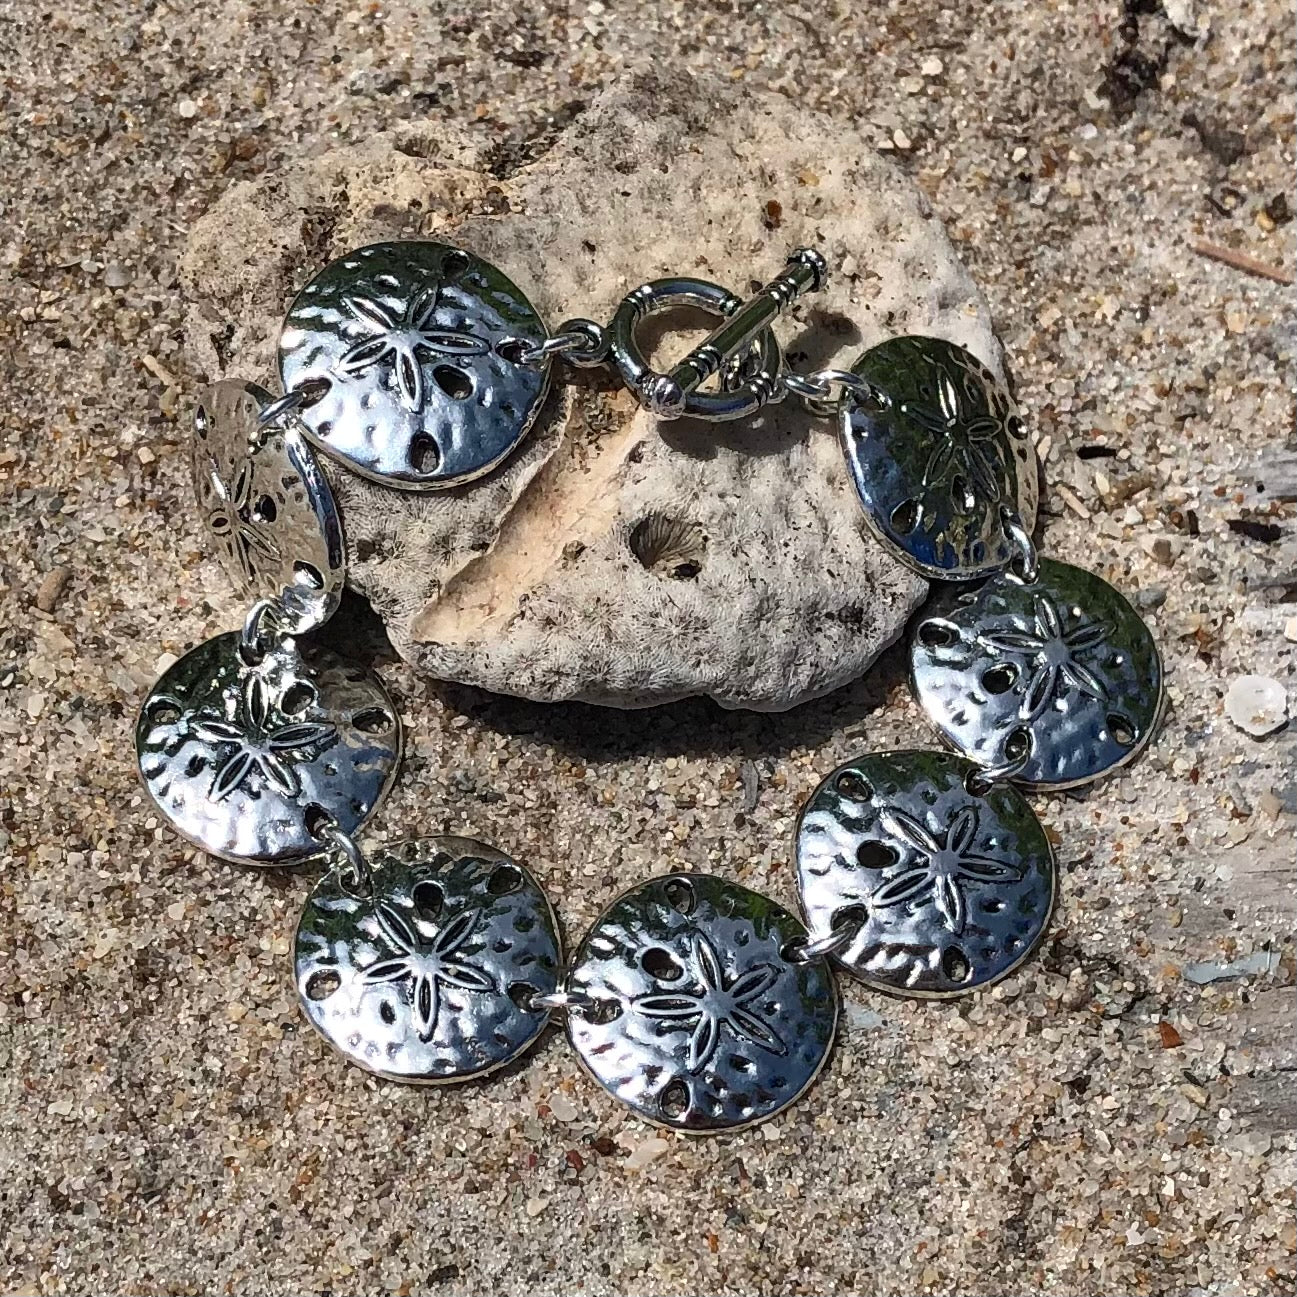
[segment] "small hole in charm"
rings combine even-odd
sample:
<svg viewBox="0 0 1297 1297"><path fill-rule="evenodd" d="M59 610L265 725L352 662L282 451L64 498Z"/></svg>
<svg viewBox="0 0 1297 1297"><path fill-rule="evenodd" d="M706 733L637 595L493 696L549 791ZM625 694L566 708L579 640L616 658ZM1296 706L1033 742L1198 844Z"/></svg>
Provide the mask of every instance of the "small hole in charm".
<svg viewBox="0 0 1297 1297"><path fill-rule="evenodd" d="M299 715L308 709L317 699L317 691L310 685L304 682L298 681L290 685L285 691L280 700L280 708L286 715Z"/></svg>
<svg viewBox="0 0 1297 1297"><path fill-rule="evenodd" d="M971 973L971 964L961 949L955 946L950 946L944 951L941 957L941 968L944 975L949 981L961 984L967 980Z"/></svg>
<svg viewBox="0 0 1297 1297"><path fill-rule="evenodd" d="M669 905L678 912L687 916L693 912L695 905L695 894L692 886L684 878L672 878L667 881L664 887L665 896Z"/></svg>
<svg viewBox="0 0 1297 1297"><path fill-rule="evenodd" d="M298 561L293 564L293 577L296 584L311 590L324 590L325 583L323 575L317 567L307 562Z"/></svg>
<svg viewBox="0 0 1297 1297"><path fill-rule="evenodd" d="M391 728L392 718L385 710L379 707L366 708L352 716L352 721L356 728L367 734L379 734L387 732Z"/></svg>
<svg viewBox="0 0 1297 1297"><path fill-rule="evenodd" d="M450 249L442 260L441 273L446 280L452 280L458 278L468 269L470 262L468 255L460 249Z"/></svg>
<svg viewBox="0 0 1297 1297"><path fill-rule="evenodd" d="M1013 730L1006 739L1004 747L1005 757L1008 762L1017 762L1027 757L1030 753L1032 744L1030 732L1025 727L1020 727Z"/></svg>
<svg viewBox="0 0 1297 1297"><path fill-rule="evenodd" d="M991 695L1000 695L1012 688L1019 675L1017 668L1011 664L1000 664L986 671L981 678L982 687Z"/></svg>
<svg viewBox="0 0 1297 1297"><path fill-rule="evenodd" d="M441 914L444 902L444 891L438 884L430 880L424 880L417 883L412 889L411 896L416 910L420 918L429 922L435 922Z"/></svg>
<svg viewBox="0 0 1297 1297"><path fill-rule="evenodd" d="M1126 747L1132 746L1136 742L1137 734L1133 725L1126 716L1116 713L1112 713L1107 716L1107 723L1110 734L1114 742L1121 746Z"/></svg>
<svg viewBox="0 0 1297 1297"><path fill-rule="evenodd" d="M857 863L862 867L868 869L883 869L894 865L899 858L899 854L895 848L889 844L873 839L867 839L860 844L856 852Z"/></svg>
<svg viewBox="0 0 1297 1297"><path fill-rule="evenodd" d="M526 982L514 982L509 984L506 992L508 997L519 1010L529 1013L545 1011L534 1008L535 997L540 993L538 988L534 985Z"/></svg>
<svg viewBox="0 0 1297 1297"><path fill-rule="evenodd" d="M684 970L675 957L663 947L650 947L641 957L641 965L645 972L655 979L663 981L677 981L683 976Z"/></svg>
<svg viewBox="0 0 1297 1297"><path fill-rule="evenodd" d="M849 800L861 802L868 802L874 797L874 790L872 786L865 778L855 771L847 771L838 777L835 784L837 792L843 797Z"/></svg>
<svg viewBox="0 0 1297 1297"><path fill-rule="evenodd" d="M435 441L424 433L412 438L409 449L410 463L415 472L427 475L435 473L441 463L441 455Z"/></svg>
<svg viewBox="0 0 1297 1297"><path fill-rule="evenodd" d="M922 623L918 630L919 642L928 647L949 647L958 642L959 634L956 628L949 623L935 620L929 620Z"/></svg>
<svg viewBox="0 0 1297 1297"><path fill-rule="evenodd" d="M890 518L892 526L899 535L907 535L915 530L919 519L919 502L912 498L904 501L893 510Z"/></svg>
<svg viewBox="0 0 1297 1297"><path fill-rule="evenodd" d="M312 974L306 985L306 995L310 1000L318 1002L326 999L335 993L341 985L341 978L336 970L321 970Z"/></svg>
<svg viewBox="0 0 1297 1297"><path fill-rule="evenodd" d="M487 890L490 895L497 897L504 896L516 891L522 884L522 876L519 870L511 866L501 865L493 871L488 881Z"/></svg>
<svg viewBox="0 0 1297 1297"><path fill-rule="evenodd" d="M678 1119L687 1109L689 1105L689 1093L688 1088L683 1081L676 1079L666 1086L659 1099L659 1105L663 1116L669 1119Z"/></svg>
<svg viewBox="0 0 1297 1297"><path fill-rule="evenodd" d="M432 377L442 391L454 400L465 400L473 394L473 384L469 375L456 367L443 365L435 367Z"/></svg>
<svg viewBox="0 0 1297 1297"><path fill-rule="evenodd" d="M269 495L262 495L257 501L254 507L253 516L257 521L268 524L273 523L278 515L278 508L273 498Z"/></svg>

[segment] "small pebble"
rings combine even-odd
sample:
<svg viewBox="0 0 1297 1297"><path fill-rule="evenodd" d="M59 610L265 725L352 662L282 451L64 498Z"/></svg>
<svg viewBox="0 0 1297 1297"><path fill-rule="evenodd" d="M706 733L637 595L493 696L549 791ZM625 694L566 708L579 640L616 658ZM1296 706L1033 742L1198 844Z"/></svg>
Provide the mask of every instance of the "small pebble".
<svg viewBox="0 0 1297 1297"><path fill-rule="evenodd" d="M71 574L68 568L59 566L49 570L41 581L36 594L36 607L44 613L52 613L57 606Z"/></svg>
<svg viewBox="0 0 1297 1297"><path fill-rule="evenodd" d="M639 1170L649 1165L669 1150L671 1142L660 1138L650 1138L637 1145L625 1160L624 1165L627 1170Z"/></svg>
<svg viewBox="0 0 1297 1297"><path fill-rule="evenodd" d="M1225 711L1232 722L1240 729L1254 737L1265 737L1284 725L1287 718L1287 698L1285 688L1279 681L1269 677L1248 674L1238 677L1232 681L1225 696Z"/></svg>
<svg viewBox="0 0 1297 1297"><path fill-rule="evenodd" d="M191 99L186 98L179 101L176 106L176 111L179 116L185 119L191 119L196 116L198 109L197 103Z"/></svg>
<svg viewBox="0 0 1297 1297"><path fill-rule="evenodd" d="M941 75L944 69L943 61L939 57L933 56L924 60L920 66L920 70L923 75L927 77L936 77Z"/></svg>
<svg viewBox="0 0 1297 1297"><path fill-rule="evenodd" d="M569 1097L559 1089L549 1096L547 1102L553 1116L559 1121L568 1122L575 1120L578 1115L578 1109Z"/></svg>

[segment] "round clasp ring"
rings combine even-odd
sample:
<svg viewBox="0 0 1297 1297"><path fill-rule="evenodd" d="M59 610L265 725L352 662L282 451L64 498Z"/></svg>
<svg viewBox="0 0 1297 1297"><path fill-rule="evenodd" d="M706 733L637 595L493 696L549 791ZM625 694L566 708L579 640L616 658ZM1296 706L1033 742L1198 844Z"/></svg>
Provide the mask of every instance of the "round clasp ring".
<svg viewBox="0 0 1297 1297"><path fill-rule="evenodd" d="M628 294L619 305L609 326L610 354L624 382L644 407L655 413L689 417L718 422L749 417L769 401L782 365L782 352L772 331L766 327L757 339L758 372L731 389L714 392L691 391L684 395L682 409L678 404L666 405L671 378L650 368L635 338L636 327L649 315L672 307L692 306L723 319L733 315L743 304L742 299L715 283L688 277L670 277L645 283Z"/></svg>

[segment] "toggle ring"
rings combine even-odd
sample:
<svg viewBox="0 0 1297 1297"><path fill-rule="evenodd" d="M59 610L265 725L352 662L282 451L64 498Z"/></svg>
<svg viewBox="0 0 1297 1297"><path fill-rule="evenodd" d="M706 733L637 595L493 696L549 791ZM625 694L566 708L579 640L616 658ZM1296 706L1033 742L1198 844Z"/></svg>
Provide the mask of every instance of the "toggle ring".
<svg viewBox="0 0 1297 1297"><path fill-rule="evenodd" d="M731 318L744 304L742 299L715 283L688 277L670 277L645 283L623 298L610 324L610 355L626 385L650 412L666 418L690 417L716 422L750 417L768 402L782 366L782 352L770 328L763 329L756 341L758 372L733 389L716 392L682 391L670 376L650 368L635 338L636 327L649 315L672 307L691 306L722 318Z"/></svg>

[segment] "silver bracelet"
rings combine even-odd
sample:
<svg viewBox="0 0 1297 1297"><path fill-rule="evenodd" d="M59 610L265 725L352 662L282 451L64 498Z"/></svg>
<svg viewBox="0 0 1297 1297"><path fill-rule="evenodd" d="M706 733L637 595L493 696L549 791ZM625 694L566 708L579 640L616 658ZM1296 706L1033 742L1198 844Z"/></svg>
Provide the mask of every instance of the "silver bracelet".
<svg viewBox="0 0 1297 1297"><path fill-rule="evenodd" d="M509 278L472 253L435 242L394 242L362 248L326 266L291 304L279 343L282 397L240 380L215 383L196 412L192 467L205 525L249 610L242 628L201 643L164 672L142 705L135 740L147 792L178 833L208 853L247 865L321 864L297 927L293 971L304 1016L346 1059L390 1080L433 1084L476 1078L514 1060L560 1015L581 1062L599 1084L652 1123L693 1133L731 1129L769 1118L796 1100L818 1075L835 1035L838 1006L832 963L881 992L942 999L985 987L1014 971L1042 940L1056 898L1053 848L1021 789L1078 787L1133 759L1155 734L1163 698L1161 661L1148 629L1122 595L1092 573L1038 556L1031 539L1038 466L1007 387L967 350L939 339L906 335L870 348L848 370L790 373L770 325L794 300L823 286L827 268L819 252L797 250L778 277L746 301L714 283L685 276L648 282L625 296L606 327L578 317L551 333ZM315 451L392 488L424 491L459 485L492 471L526 438L559 365L609 366L658 419L740 420L792 397L814 418L833 418L864 520L893 555L941 586L917 621L909 648L913 692L951 750L869 753L830 773L801 810L793 845L804 923L774 901L720 877L679 872L638 884L614 901L565 960L555 913L525 866L478 840L436 836L365 851L354 840L390 787L402 754L399 713L376 676L308 638L336 609L346 577L343 526ZM716 329L668 374L650 369L635 338L647 315L685 303L717 317Z"/></svg>

